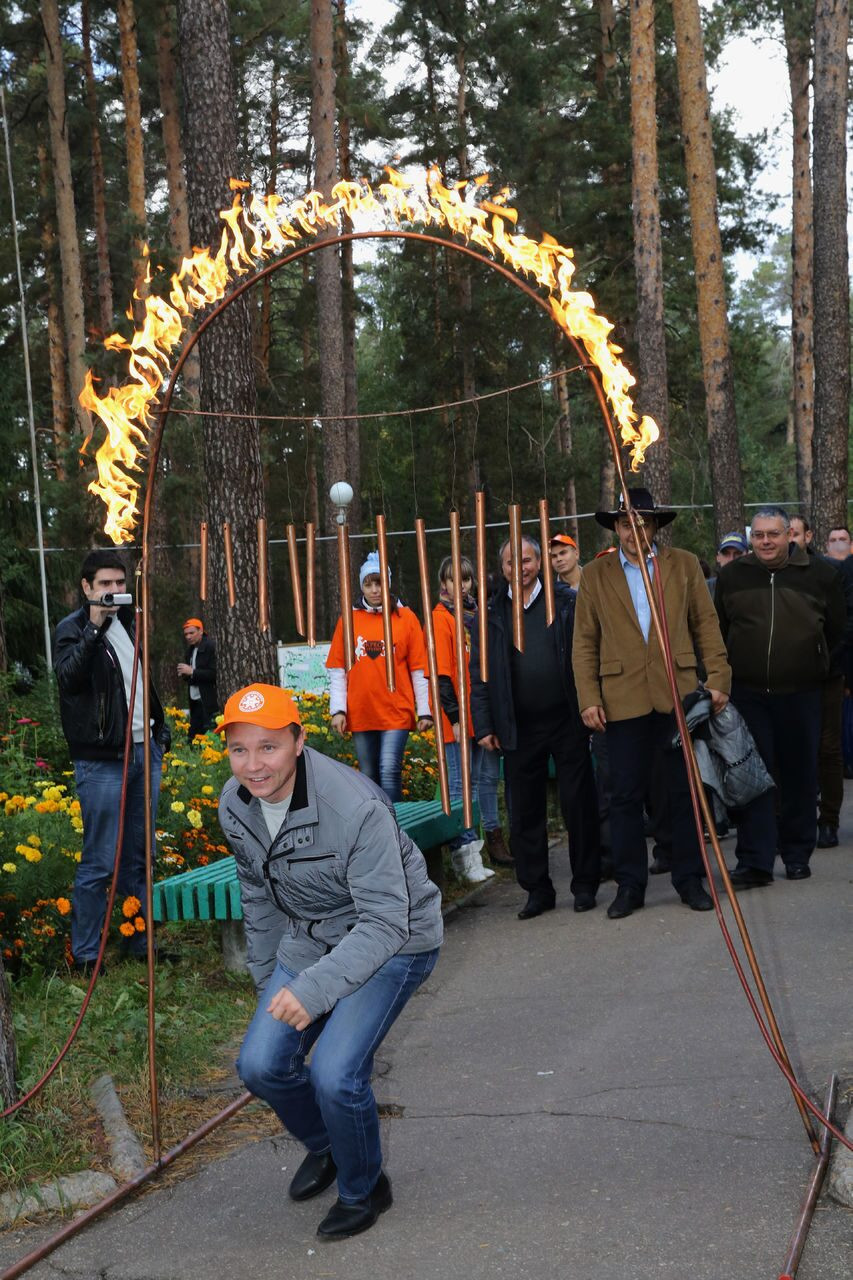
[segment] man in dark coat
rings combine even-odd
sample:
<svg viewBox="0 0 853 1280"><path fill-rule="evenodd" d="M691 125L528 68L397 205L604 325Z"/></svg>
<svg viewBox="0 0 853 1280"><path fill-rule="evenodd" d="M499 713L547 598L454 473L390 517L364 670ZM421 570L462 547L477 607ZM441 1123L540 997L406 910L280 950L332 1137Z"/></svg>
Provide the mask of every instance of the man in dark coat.
<svg viewBox="0 0 853 1280"><path fill-rule="evenodd" d="M190 740L203 735L213 726L214 718L219 710L216 683L217 666L215 644L204 632L202 620L192 617L185 622L183 632L187 646L184 661L177 665L177 673L189 685Z"/></svg>
<svg viewBox="0 0 853 1280"><path fill-rule="evenodd" d="M554 583L556 611L553 625L546 624L544 592L540 578L541 552L534 538L524 537L522 551L522 590L524 606L524 652L519 652L512 643L511 547L507 542L500 552L504 581L488 605L489 680L481 681L477 627L472 630L471 671L471 703L475 736L486 750L503 750L510 824L510 843L519 885L529 893L518 919L531 919L555 907L555 891L549 872L547 825L547 787L549 760L554 759L561 808L568 833L575 911L585 911L594 907L601 874L597 801L587 732L580 719L571 665L575 591L558 581Z"/></svg>

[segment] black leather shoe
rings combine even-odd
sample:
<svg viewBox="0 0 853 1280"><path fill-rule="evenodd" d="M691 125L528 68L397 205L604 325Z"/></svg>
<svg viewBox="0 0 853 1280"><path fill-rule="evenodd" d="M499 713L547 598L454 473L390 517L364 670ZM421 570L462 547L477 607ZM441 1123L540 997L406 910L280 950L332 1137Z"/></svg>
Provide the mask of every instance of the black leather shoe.
<svg viewBox="0 0 853 1280"><path fill-rule="evenodd" d="M607 917L611 919L620 919L630 916L634 911L644 907L644 897L640 891L629 886L622 886L617 891L616 897L607 909Z"/></svg>
<svg viewBox="0 0 853 1280"><path fill-rule="evenodd" d="M811 868L807 865L802 864L788 866L786 870L786 875L788 880L803 880L811 877Z"/></svg>
<svg viewBox="0 0 853 1280"><path fill-rule="evenodd" d="M655 845L652 850L653 860L649 867L649 874L654 875L667 873L671 871L671 860L668 854L659 846Z"/></svg>
<svg viewBox="0 0 853 1280"><path fill-rule="evenodd" d="M838 834L838 828L821 822L818 827L816 847L821 849L837 847L839 843Z"/></svg>
<svg viewBox="0 0 853 1280"><path fill-rule="evenodd" d="M773 881L773 874L750 866L743 866L730 871L730 877L733 888L738 891L767 886Z"/></svg>
<svg viewBox="0 0 853 1280"><path fill-rule="evenodd" d="M713 901L699 879L695 878L686 882L680 893L681 901L695 911L708 911L713 910Z"/></svg>
<svg viewBox="0 0 853 1280"><path fill-rule="evenodd" d="M320 1224L316 1233L321 1240L330 1241L345 1239L367 1230L374 1225L380 1215L392 1206L393 1200L390 1181L384 1173L380 1173L379 1177L369 1196L364 1200L351 1204L345 1204L338 1200Z"/></svg>
<svg viewBox="0 0 853 1280"><path fill-rule="evenodd" d="M525 905L518 913L517 918L520 920L525 920L537 917L542 914L555 908L555 897L544 899L533 894L530 894Z"/></svg>
<svg viewBox="0 0 853 1280"><path fill-rule="evenodd" d="M307 1200L323 1192L336 1180L337 1169L330 1152L316 1154L309 1152L303 1160L290 1183L289 1195L292 1200L299 1202Z"/></svg>
<svg viewBox="0 0 853 1280"><path fill-rule="evenodd" d="M596 905L596 898L594 894L590 892L580 892L575 895L573 907L574 911L579 913L588 911L594 909Z"/></svg>

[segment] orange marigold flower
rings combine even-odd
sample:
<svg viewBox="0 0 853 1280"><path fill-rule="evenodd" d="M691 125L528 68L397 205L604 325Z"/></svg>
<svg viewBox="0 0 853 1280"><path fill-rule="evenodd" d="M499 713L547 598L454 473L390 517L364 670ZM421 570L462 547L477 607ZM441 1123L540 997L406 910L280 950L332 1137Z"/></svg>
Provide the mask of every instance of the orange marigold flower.
<svg viewBox="0 0 853 1280"><path fill-rule="evenodd" d="M128 921L124 921L119 927L119 932L125 937L132 937L135 932L134 925Z"/></svg>
<svg viewBox="0 0 853 1280"><path fill-rule="evenodd" d="M60 897L56 899L56 907L60 914L64 916L70 913L71 909L71 902L66 898Z"/></svg>
<svg viewBox="0 0 853 1280"><path fill-rule="evenodd" d="M124 901L122 905L122 914L129 920L140 912L141 908L141 904L138 898L134 896L128 896Z"/></svg>
<svg viewBox="0 0 853 1280"><path fill-rule="evenodd" d="M134 927L137 932L144 932L146 927L145 921L142 916L137 916L133 923Z"/></svg>

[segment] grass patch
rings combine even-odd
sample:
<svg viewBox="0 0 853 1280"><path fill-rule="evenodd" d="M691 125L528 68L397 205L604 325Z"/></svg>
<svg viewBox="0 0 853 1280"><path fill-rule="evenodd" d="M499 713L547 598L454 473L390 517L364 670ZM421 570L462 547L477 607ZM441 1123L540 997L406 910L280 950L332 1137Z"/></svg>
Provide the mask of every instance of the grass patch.
<svg viewBox="0 0 853 1280"><path fill-rule="evenodd" d="M147 1060L147 999L145 967L107 953L108 972L98 982L77 1040L51 1081L31 1104L0 1124L0 1190L15 1189L82 1169L108 1169L108 1151L88 1092L93 1079L107 1071L112 1075L130 1123L150 1158L152 1153ZM228 1085L237 1045L256 1005L250 977L227 973L222 967L217 930L203 924L167 925L158 933L161 948L182 954L180 963L157 965L155 1017L162 1148L168 1149L229 1101ZM51 1064L73 1025L86 991L83 981L72 977L30 975L12 983L12 1006L18 1049L20 1094L26 1093Z"/></svg>

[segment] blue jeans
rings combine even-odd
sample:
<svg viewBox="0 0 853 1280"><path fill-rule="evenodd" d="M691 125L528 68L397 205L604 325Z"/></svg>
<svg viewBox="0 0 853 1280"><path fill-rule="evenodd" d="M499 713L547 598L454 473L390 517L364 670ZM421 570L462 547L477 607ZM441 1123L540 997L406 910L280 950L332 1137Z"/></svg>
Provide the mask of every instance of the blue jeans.
<svg viewBox="0 0 853 1280"><path fill-rule="evenodd" d="M378 1111L370 1083L375 1052L412 994L434 969L439 949L417 954L397 954L387 961L356 991L340 1000L330 1013L321 1016L301 1032L273 1018L266 1010L271 997L295 976L279 962L260 995L259 1005L242 1044L236 1068L247 1089L270 1105L286 1129L316 1155L331 1151L337 1170L339 1197L345 1204L364 1200L372 1190L382 1169ZM304 1062L313 1045L314 1050L309 1067Z"/></svg>
<svg viewBox="0 0 853 1280"><path fill-rule="evenodd" d="M360 771L379 785L391 801L396 803L402 800L402 762L409 731L405 729L371 730L354 732L352 737Z"/></svg>
<svg viewBox="0 0 853 1280"><path fill-rule="evenodd" d="M478 797L482 826L484 831L497 830L500 826L498 806L498 789L502 756L500 752L483 748L481 756L478 781Z"/></svg>
<svg viewBox="0 0 853 1280"><path fill-rule="evenodd" d="M71 937L73 955L78 962L92 961L97 958L106 910L106 894L114 870L123 767L121 760L74 760L74 774L83 825L82 855L75 878L72 900ZM117 890L119 903L124 895L137 896L144 910L146 895L144 774L143 743L134 744L129 770L123 830L121 860ZM151 776L152 831L155 823L161 779L162 751L152 739L150 768ZM133 954L145 954L146 935L138 932L129 943Z"/></svg>
<svg viewBox="0 0 853 1280"><path fill-rule="evenodd" d="M449 794L452 802L460 800L462 796L462 772L460 744L456 741L444 744L448 773ZM482 759L487 753L476 741L471 739L470 765L472 800L476 802L478 798ZM448 846L451 851L458 849L465 843L477 840L477 832L472 829L467 829L449 841Z"/></svg>

